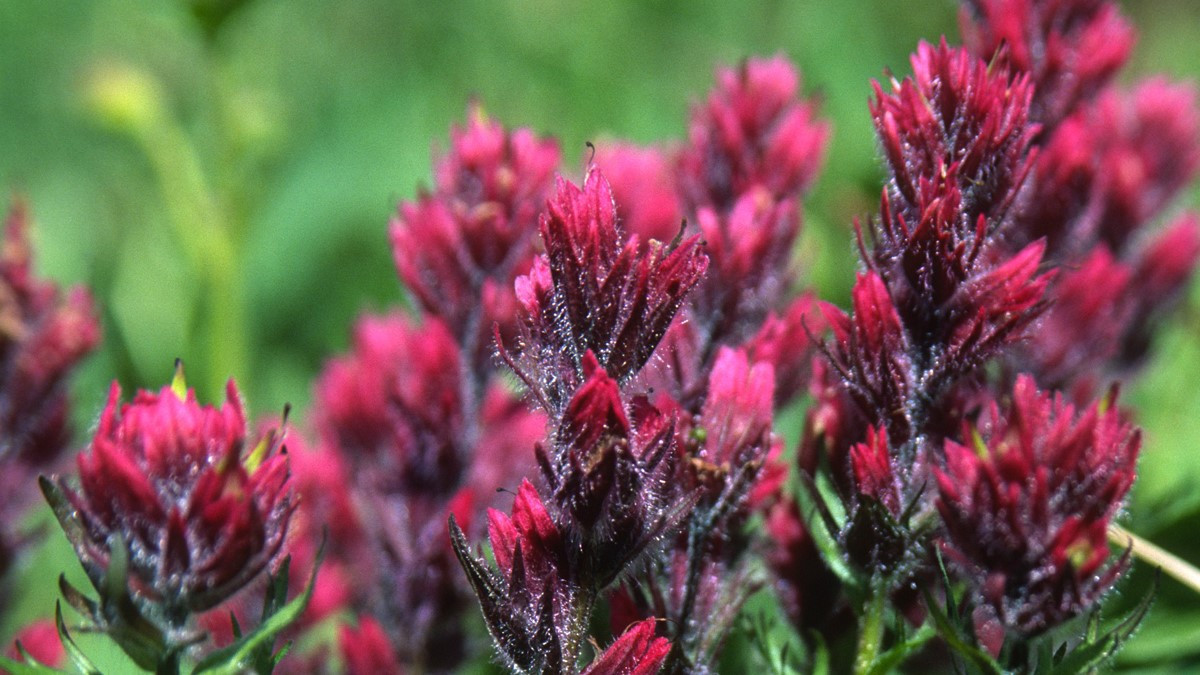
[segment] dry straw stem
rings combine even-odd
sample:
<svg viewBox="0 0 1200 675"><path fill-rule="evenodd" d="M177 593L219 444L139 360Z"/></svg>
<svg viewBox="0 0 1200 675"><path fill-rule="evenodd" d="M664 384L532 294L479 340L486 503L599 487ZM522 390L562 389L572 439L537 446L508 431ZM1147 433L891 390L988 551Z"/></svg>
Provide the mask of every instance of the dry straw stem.
<svg viewBox="0 0 1200 675"><path fill-rule="evenodd" d="M1188 562L1115 524L1109 524L1108 537L1111 542L1123 548L1128 548L1134 556L1162 569L1166 573L1200 595L1200 570Z"/></svg>

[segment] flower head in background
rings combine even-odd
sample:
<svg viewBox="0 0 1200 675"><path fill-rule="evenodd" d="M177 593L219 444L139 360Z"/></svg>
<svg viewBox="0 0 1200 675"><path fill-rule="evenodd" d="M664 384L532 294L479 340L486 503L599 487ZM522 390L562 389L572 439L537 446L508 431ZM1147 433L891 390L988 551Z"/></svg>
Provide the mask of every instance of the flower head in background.
<svg viewBox="0 0 1200 675"><path fill-rule="evenodd" d="M640 147L624 142L598 143L593 161L594 165L601 168L610 184L614 197L617 219L625 236L635 235L642 241L656 240L667 243L679 234L683 217L676 177L667 152L655 147Z"/></svg>
<svg viewBox="0 0 1200 675"><path fill-rule="evenodd" d="M779 56L769 59L748 59L741 66L718 71L717 86L706 102L693 111L687 147L678 161L682 193L689 212L706 205L721 212L729 211L739 196L758 188L765 189L775 201L792 198L809 187L820 169L829 135L829 125L816 119L816 105L797 97L800 81L798 72L786 58Z"/></svg>
<svg viewBox="0 0 1200 675"><path fill-rule="evenodd" d="M66 659L66 654L58 635L57 629L53 621L45 618L34 622L20 629L14 639L12 646L4 653L6 657L20 661L27 655L27 663L31 660L39 664L53 668L57 668L63 666Z"/></svg>
<svg viewBox="0 0 1200 675"><path fill-rule="evenodd" d="M1056 126L1067 113L1108 84L1128 59L1135 41L1135 30L1120 13L1115 3L1102 0L964 0L960 21L964 42L969 50L980 58L989 59L998 56L1019 72L1029 73L1036 91L1031 112L1034 119L1048 128Z"/></svg>
<svg viewBox="0 0 1200 675"><path fill-rule="evenodd" d="M90 294L82 288L73 288L64 296L54 283L37 278L34 273L27 211L18 203L9 214L0 246L0 580L27 538L18 529L26 509L35 501L35 474L55 466L70 441L66 377L100 341L100 327ZM0 605L4 602L4 589L0 585Z"/></svg>
<svg viewBox="0 0 1200 675"><path fill-rule="evenodd" d="M343 658L346 675L376 675L386 673L404 673L393 652L391 643L379 622L369 615L360 618L357 627L342 625L338 634L338 646Z"/></svg>
<svg viewBox="0 0 1200 675"><path fill-rule="evenodd" d="M420 324L400 312L385 316L365 316L355 325L353 354L330 361L317 386L317 428L323 444L335 448L357 478L377 483L386 489L446 495L455 492L466 470L465 430L463 384L464 371L459 346L445 322L429 316Z"/></svg>
<svg viewBox="0 0 1200 675"><path fill-rule="evenodd" d="M688 141L677 156L676 175L684 216L701 231L711 263L690 304L687 319L696 326L689 335L699 359L697 377L685 385L679 399L690 409L701 402L704 392L691 392L689 384L701 389L719 346L737 346L751 338L771 312L782 312L795 277L789 263L802 223L800 200L812 185L822 165L830 134L828 124L817 116L817 102L801 94L799 72L785 57L749 58L738 67L718 70L716 85L705 102L693 109Z"/></svg>
<svg viewBox="0 0 1200 675"><path fill-rule="evenodd" d="M553 187L553 177L560 158L556 142L538 137L527 129L508 131L485 115L479 107L471 107L467 126L453 131L450 152L436 163L436 187L413 203L402 204L390 230L394 259L401 278L423 311L442 320L463 347L465 364L481 378L493 367L490 339L495 323L507 337L515 325L517 306L513 299L513 279L527 270L535 253L538 214Z"/></svg>

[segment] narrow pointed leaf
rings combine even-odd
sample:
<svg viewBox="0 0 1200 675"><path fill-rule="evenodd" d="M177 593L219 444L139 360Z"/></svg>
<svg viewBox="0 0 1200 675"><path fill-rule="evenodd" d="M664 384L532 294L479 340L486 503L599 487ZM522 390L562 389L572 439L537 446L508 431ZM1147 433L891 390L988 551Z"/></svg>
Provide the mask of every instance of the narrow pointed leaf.
<svg viewBox="0 0 1200 675"><path fill-rule="evenodd" d="M14 660L0 654L0 671L8 672L12 675L64 675L64 671L57 670L39 663L32 659L24 650L19 648L19 650L25 660L24 662Z"/></svg>
<svg viewBox="0 0 1200 675"><path fill-rule="evenodd" d="M215 675L237 675L246 672L247 665L253 661L257 651L264 645L271 645L278 634L294 623L303 613L312 597L318 572L324 555L324 538L318 550L312 572L303 592L291 601L287 603L239 641L211 654L200 662L191 673L197 675L204 673Z"/></svg>
<svg viewBox="0 0 1200 675"><path fill-rule="evenodd" d="M61 609L61 603L56 602L55 621L60 640L66 654L79 672L83 675L102 675L101 671L86 656L70 636L64 621Z"/></svg>

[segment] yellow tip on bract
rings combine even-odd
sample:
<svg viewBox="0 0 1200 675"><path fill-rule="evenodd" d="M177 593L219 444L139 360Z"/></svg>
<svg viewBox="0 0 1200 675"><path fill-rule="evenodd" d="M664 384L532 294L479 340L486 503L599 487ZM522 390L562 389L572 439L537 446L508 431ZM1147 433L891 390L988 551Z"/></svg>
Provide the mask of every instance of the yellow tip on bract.
<svg viewBox="0 0 1200 675"><path fill-rule="evenodd" d="M248 474L253 474L262 465L267 453L274 443L277 434L277 430L273 429L258 442L253 450L245 459L243 463L243 467Z"/></svg>
<svg viewBox="0 0 1200 675"><path fill-rule="evenodd" d="M1077 570L1082 568L1091 558L1094 552L1092 545L1087 539L1081 537L1069 545L1066 550L1067 560L1072 567Z"/></svg>
<svg viewBox="0 0 1200 675"><path fill-rule="evenodd" d="M1100 397L1097 407L1098 413L1101 415L1106 415L1113 405L1115 401L1117 393L1115 388L1108 391L1101 399Z"/></svg>
<svg viewBox="0 0 1200 675"><path fill-rule="evenodd" d="M980 459L986 459L989 453L987 445L977 428L972 428L971 432L973 447Z"/></svg>
<svg viewBox="0 0 1200 675"><path fill-rule="evenodd" d="M176 359L174 376L171 383L171 391L181 400L186 400L187 396L187 385L182 360Z"/></svg>

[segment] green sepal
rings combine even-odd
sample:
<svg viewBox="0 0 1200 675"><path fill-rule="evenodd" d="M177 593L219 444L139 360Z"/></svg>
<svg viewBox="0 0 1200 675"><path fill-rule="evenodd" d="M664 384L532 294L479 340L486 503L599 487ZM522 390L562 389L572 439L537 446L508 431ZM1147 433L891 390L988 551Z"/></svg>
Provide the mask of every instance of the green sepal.
<svg viewBox="0 0 1200 675"><path fill-rule="evenodd" d="M287 602L287 596L291 557L287 556L275 574L270 576L266 587L260 624L264 624L274 615L283 609ZM247 661L253 671L257 673L271 673L288 649L286 645L279 653L275 652L273 639L265 641L252 651ZM234 617L235 639L241 639L241 630Z"/></svg>
<svg viewBox="0 0 1200 675"><path fill-rule="evenodd" d="M991 675L1001 675L1004 671L998 662L988 653L972 643L974 639L973 634L964 638L962 632L949 617L958 615L958 608L955 600L950 578L940 551L936 551L935 556L946 599L946 610L942 608L930 590L922 588L922 596L937 633L951 650L966 660L967 664L974 667L977 671Z"/></svg>
<svg viewBox="0 0 1200 675"><path fill-rule="evenodd" d="M179 400L186 401L188 388L184 371L182 359L176 357L174 372L170 386L171 390Z"/></svg>
<svg viewBox="0 0 1200 675"><path fill-rule="evenodd" d="M72 545L91 583L99 591L105 571L96 565L85 562L89 559L84 553L84 548L87 535L83 525L79 519L74 508L60 486L49 478L43 475L38 478L39 485L43 495L68 540Z"/></svg>
<svg viewBox="0 0 1200 675"><path fill-rule="evenodd" d="M89 618L95 623L101 623L103 619L98 603L85 595L71 584L63 573L59 575L59 590L66 602L81 615Z"/></svg>
<svg viewBox="0 0 1200 675"><path fill-rule="evenodd" d="M155 672L161 672L172 664L177 673L179 653L189 644L169 646L167 638L159 627L141 612L129 591L128 580L129 552L119 532L110 543L109 563L100 588L102 617L96 622L139 667Z"/></svg>
<svg viewBox="0 0 1200 675"><path fill-rule="evenodd" d="M997 662L988 654L981 649L969 643L961 637L947 615L937 603L935 598L927 590L923 594L930 615L938 634L954 652L966 659L969 664L973 666L981 672L991 675L1002 675L1003 670Z"/></svg>

